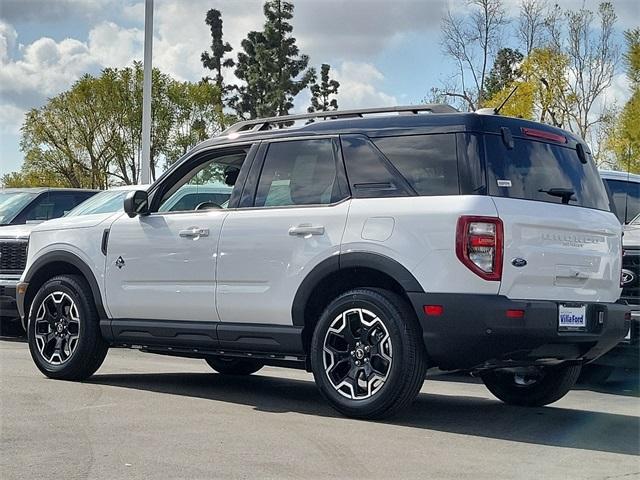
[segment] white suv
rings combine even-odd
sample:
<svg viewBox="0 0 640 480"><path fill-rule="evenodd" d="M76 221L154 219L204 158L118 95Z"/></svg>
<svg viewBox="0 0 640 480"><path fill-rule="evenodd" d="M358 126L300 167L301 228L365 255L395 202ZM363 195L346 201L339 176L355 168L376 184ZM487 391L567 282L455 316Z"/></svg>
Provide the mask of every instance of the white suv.
<svg viewBox="0 0 640 480"><path fill-rule="evenodd" d="M353 417L381 418L409 404L420 389L428 367L468 370L480 376L498 398L517 405L543 405L558 400L573 386L582 364L599 357L623 338L629 327L627 307L620 305L621 225L610 211L607 195L585 145L570 133L544 125L511 118L459 113L445 105L323 113L242 122L190 151L147 190L129 193L122 214L98 214L49 222L31 232L26 269L17 293L20 311L27 314L30 351L37 366L47 377L84 380L99 368L109 347L134 347L146 352L205 359L220 374L251 374L267 364L303 368L312 371L320 391L337 410ZM214 181L234 187L227 203L203 202L190 211L165 211L183 189Z"/></svg>

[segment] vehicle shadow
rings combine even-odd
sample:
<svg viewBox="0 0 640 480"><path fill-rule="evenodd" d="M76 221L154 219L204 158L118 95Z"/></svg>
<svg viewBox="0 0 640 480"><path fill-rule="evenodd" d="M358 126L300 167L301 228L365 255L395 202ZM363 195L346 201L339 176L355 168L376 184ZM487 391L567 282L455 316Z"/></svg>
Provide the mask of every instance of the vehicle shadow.
<svg viewBox="0 0 640 480"><path fill-rule="evenodd" d="M640 454L640 418L632 416L553 407L535 408L514 407L484 398L469 396L462 397L428 393L419 395L412 407L392 419L381 423L467 435L535 444L634 455ZM260 411L275 413L291 412L330 417L340 417L327 404L311 381L256 375L245 377L224 376L212 373L164 373L160 374L99 374L92 377L89 383L120 387L248 405Z"/></svg>

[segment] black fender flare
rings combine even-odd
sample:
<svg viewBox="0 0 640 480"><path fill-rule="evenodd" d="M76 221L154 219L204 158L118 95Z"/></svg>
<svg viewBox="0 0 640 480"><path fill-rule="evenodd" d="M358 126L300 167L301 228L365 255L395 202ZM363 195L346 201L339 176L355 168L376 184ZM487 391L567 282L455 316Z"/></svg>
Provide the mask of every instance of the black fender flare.
<svg viewBox="0 0 640 480"><path fill-rule="evenodd" d="M390 276L407 292L416 292L423 293L424 291L420 284L416 279L407 269L394 259L382 254L367 252L349 252L332 256L319 263L309 272L300 285L293 300L292 309L292 321L294 326L305 326L304 313L307 303L313 291L319 283L329 275L345 269L358 268L365 268L377 270Z"/></svg>
<svg viewBox="0 0 640 480"><path fill-rule="evenodd" d="M29 284L34 276L40 271L48 265L54 263L66 263L71 265L79 270L85 278L90 286L98 314L100 319L106 319L107 315L103 303L99 286L94 274L90 267L79 257L76 254L66 251L61 250L49 252L36 259L24 275L24 282ZM17 298L18 307L21 317L25 319L24 323L26 324L26 315L24 302L27 294L21 295ZM27 293L31 293L27 288Z"/></svg>

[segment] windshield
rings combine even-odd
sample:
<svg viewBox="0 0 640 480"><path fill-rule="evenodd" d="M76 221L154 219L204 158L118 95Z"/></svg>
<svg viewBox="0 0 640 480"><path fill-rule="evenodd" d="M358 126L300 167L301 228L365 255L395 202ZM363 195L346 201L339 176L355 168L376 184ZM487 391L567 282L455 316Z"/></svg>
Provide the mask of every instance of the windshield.
<svg viewBox="0 0 640 480"><path fill-rule="evenodd" d="M110 190L108 191L104 191L95 195L79 205L69 212L66 216L69 217L92 214L105 213L111 213L123 210L123 202L125 197L129 192L129 190Z"/></svg>
<svg viewBox="0 0 640 480"><path fill-rule="evenodd" d="M33 192L0 192L0 225L5 225L10 223L38 194Z"/></svg>

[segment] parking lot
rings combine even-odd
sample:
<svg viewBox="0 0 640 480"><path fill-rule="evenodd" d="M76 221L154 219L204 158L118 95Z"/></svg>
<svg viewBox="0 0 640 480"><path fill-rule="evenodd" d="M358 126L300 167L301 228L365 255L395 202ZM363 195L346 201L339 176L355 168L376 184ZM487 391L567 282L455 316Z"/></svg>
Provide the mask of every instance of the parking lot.
<svg viewBox="0 0 640 480"><path fill-rule="evenodd" d="M129 350L111 350L103 367L88 383L76 383L48 380L35 370L25 342L6 338L0 341L0 413L0 476L4 479L47 478L412 478L491 479L496 478L571 479L640 478L640 408L637 378L615 377L604 390L582 387L550 407L526 409L501 405L474 379L440 375L428 379L413 407L393 420L377 423L341 418L321 399L309 373L268 367L252 377L226 377L213 373L203 361L148 355Z"/></svg>

